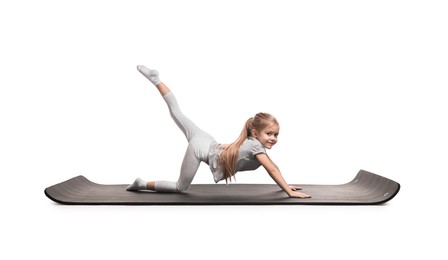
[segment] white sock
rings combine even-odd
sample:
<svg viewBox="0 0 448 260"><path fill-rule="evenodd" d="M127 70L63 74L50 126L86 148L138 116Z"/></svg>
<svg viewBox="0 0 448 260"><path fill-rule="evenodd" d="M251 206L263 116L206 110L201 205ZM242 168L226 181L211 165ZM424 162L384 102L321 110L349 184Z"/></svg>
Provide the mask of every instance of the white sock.
<svg viewBox="0 0 448 260"><path fill-rule="evenodd" d="M146 181L143 180L139 178L138 178L133 182L135 183L130 184L126 189L127 191L131 191L146 190L147 188Z"/></svg>
<svg viewBox="0 0 448 260"><path fill-rule="evenodd" d="M159 78L159 72L156 70L151 70L146 67L142 65L138 65L137 68L137 70L153 83L156 87L161 82Z"/></svg>

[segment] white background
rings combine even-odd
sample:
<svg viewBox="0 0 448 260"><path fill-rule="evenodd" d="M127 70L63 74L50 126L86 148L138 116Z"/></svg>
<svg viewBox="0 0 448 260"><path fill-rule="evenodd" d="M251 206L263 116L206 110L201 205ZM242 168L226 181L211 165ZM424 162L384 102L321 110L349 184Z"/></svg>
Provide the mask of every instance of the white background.
<svg viewBox="0 0 448 260"><path fill-rule="evenodd" d="M296 259L380 259L405 258L446 259L446 184L448 149L447 125L448 9L445 1L189 1L2 1L0 5L0 123L1 223L1 259L122 259L126 258L177 259L291 258ZM279 142L269 153L289 183L341 184L351 180L361 168L395 180L403 186L400 193L386 205L361 207L293 206L121 207L111 206L93 207L57 205L44 195L44 188L78 175L103 184L130 183L138 176L147 179L176 179L186 144L183 136L169 116L165 105L154 88L135 68L138 63L160 70L161 78L175 93L184 112L222 143L235 140L246 119L261 111L273 113L282 125ZM238 183L273 183L263 169L237 174ZM209 170L202 165L193 183L214 183Z"/></svg>

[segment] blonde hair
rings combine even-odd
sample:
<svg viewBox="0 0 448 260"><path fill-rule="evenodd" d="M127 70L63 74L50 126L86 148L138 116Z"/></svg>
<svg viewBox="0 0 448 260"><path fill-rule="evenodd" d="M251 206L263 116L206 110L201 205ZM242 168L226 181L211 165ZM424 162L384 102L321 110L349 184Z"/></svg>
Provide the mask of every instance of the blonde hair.
<svg viewBox="0 0 448 260"><path fill-rule="evenodd" d="M243 129L240 134L236 141L232 143L227 145L223 145L222 151L219 156L219 162L223 169L224 177L226 181L231 180L234 176L236 172L236 166L238 155L239 155L240 147L247 138L252 136L252 131L253 129L259 132L268 126L272 124L278 125L278 123L274 116L267 113L258 113L253 117L249 118L246 122Z"/></svg>

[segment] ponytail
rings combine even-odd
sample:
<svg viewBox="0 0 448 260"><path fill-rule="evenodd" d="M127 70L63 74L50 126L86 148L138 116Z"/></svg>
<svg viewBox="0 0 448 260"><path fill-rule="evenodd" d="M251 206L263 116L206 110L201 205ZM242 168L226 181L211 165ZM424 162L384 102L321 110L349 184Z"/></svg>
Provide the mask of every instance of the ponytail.
<svg viewBox="0 0 448 260"><path fill-rule="evenodd" d="M251 134L252 127L252 123L255 118L251 117L246 122L243 129L240 134L236 141L230 144L225 146L219 156L219 162L223 167L224 178L226 179L226 182L231 179L235 175L236 171L236 163L239 153L240 147L243 143Z"/></svg>

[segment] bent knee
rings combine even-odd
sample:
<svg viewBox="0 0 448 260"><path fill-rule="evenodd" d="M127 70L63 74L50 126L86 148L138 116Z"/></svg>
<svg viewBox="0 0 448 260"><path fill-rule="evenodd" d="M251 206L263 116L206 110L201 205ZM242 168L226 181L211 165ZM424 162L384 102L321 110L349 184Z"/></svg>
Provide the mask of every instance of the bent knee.
<svg viewBox="0 0 448 260"><path fill-rule="evenodd" d="M189 186L181 185L177 184L176 187L177 192L180 193L185 193L187 190Z"/></svg>

